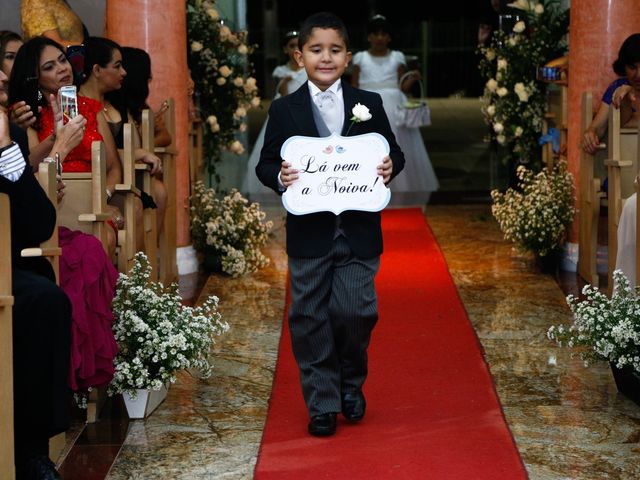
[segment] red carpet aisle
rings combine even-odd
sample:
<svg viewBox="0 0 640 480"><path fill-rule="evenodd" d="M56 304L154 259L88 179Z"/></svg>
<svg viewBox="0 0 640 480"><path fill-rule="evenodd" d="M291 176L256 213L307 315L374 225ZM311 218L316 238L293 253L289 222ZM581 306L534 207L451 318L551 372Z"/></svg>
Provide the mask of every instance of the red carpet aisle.
<svg viewBox="0 0 640 480"><path fill-rule="evenodd" d="M370 349L370 374L364 390L368 403L367 415L361 424L349 425L339 416L337 435L327 438L313 438L306 433L307 418L287 328L283 329L272 395L255 477L259 480L282 479L462 479L501 479L516 480L527 476L503 416L490 375L481 354L478 341L467 317L438 246L419 209L385 211L383 218L385 250L377 280L380 319L374 332Z"/></svg>

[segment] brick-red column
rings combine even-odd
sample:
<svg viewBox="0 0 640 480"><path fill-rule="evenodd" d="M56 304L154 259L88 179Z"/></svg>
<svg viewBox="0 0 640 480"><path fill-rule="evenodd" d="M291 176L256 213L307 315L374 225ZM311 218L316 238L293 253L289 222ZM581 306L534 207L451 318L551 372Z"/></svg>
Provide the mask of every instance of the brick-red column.
<svg viewBox="0 0 640 480"><path fill-rule="evenodd" d="M122 45L142 48L151 55L153 78L150 87L149 105L156 110L164 98L173 97L175 101L176 113L176 145L178 152L176 167L176 203L177 243L178 247L189 245L189 212L188 208L189 182L188 140L187 85L188 73L186 55L186 0L175 0L164 2L153 0L107 0L106 36Z"/></svg>
<svg viewBox="0 0 640 480"><path fill-rule="evenodd" d="M584 91L593 91L594 108L598 108L601 97L609 83L617 77L611 66L616 57L621 44L632 33L640 32L640 11L637 0L572 0L571 6L569 60L568 162L570 170L577 182L579 178L579 162L580 156L579 143L582 135L580 118L581 96ZM576 219L570 237L570 241L577 242L577 221Z"/></svg>

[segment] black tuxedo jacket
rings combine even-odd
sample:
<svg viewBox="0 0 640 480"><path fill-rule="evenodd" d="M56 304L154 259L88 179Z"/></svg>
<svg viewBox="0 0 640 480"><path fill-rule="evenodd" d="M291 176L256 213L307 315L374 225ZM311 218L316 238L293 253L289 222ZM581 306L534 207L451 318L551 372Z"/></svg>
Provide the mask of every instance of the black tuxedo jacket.
<svg viewBox="0 0 640 480"><path fill-rule="evenodd" d="M47 277L55 282L55 276L49 262L42 257L22 258L20 253L23 248L38 247L40 243L51 237L56 221L56 211L37 181L28 163L28 151L24 147L26 138L22 139L25 134L11 124L11 135L20 146L27 165L21 177L15 182L11 182L0 175L0 192L8 194L10 198L12 249L12 268L29 270Z"/></svg>
<svg viewBox="0 0 640 480"><path fill-rule="evenodd" d="M281 147L289 137L297 135L315 137L320 137L313 116L309 88L306 82L296 91L289 95L275 100L270 107L264 142L256 173L261 182L281 195L278 180L282 160L280 154ZM342 135L349 129L349 136L375 132L385 137L390 147L390 154L393 164L392 179L403 169L405 160L392 131L379 94L354 88L342 80L342 87L345 117ZM336 216L331 212L318 212L305 215L295 215L288 213L286 225L287 236L286 240L287 252L290 256L308 258L319 257L327 254L332 245L336 227ZM349 210L340 214L340 225L355 255L361 258L371 258L381 254L383 247L379 212L369 212ZM366 106L372 115L370 120L353 124L350 129L352 110L356 103Z"/></svg>

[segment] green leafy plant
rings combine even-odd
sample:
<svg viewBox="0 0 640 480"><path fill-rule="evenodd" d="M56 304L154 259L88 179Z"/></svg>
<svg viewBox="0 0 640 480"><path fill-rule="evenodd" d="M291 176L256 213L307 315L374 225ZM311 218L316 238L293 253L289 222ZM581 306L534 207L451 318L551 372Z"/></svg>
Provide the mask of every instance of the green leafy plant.
<svg viewBox="0 0 640 480"><path fill-rule="evenodd" d="M176 382L176 372L188 368L199 370L204 378L209 376L211 371L209 353L215 337L229 330L229 325L222 320L218 308L218 297L210 296L200 307L183 306L176 283L167 288L160 283L150 282L151 267L146 256L140 252L135 255L133 267L127 275L121 273L118 280L113 306L115 320L113 330L119 346L119 352L115 359L115 375L108 388L109 394L128 392L135 398L137 389L159 390L164 384Z"/></svg>
<svg viewBox="0 0 640 480"><path fill-rule="evenodd" d="M194 194L190 197L191 205L191 235L194 247L198 251L213 258L221 271L235 277L254 272L269 264L269 259L260 251L267 242L269 232L274 224L270 221L265 221L266 215L260 208L259 203L251 203L234 189L222 198L218 197L214 189L205 187L201 181L194 184Z"/></svg>
<svg viewBox="0 0 640 480"><path fill-rule="evenodd" d="M490 127L490 138L505 148L498 149L502 162L532 163L537 169L541 153L538 142L542 132L543 118L546 108L546 83L537 80L537 68L565 54L567 49L565 40L569 23L569 11L561 9L559 0L519 0L509 5L522 11L522 20L516 23L511 32L495 31L489 46L479 48L478 52L481 56L479 67L481 74L486 80L482 103L482 110L486 122Z"/></svg>
<svg viewBox="0 0 640 480"><path fill-rule="evenodd" d="M616 286L610 299L591 284L583 288L584 301L570 295L566 298L575 320L570 326L560 325L550 327L547 333L548 337L563 347L575 348L586 347L580 349L580 355L587 366L596 361L609 361L619 369L632 369L636 374L640 374L640 298L631 286L621 270L616 270L613 274L613 279Z"/></svg>
<svg viewBox="0 0 640 480"><path fill-rule="evenodd" d="M209 172L219 181L220 177L216 172L216 166L220 161L225 150L238 155L244 153L244 146L237 136L238 132L243 132L247 129L246 118L248 110L260 105L256 80L252 75L253 68L247 57L254 47L246 43L248 33L232 31L216 9L214 0L187 0L187 28L188 44L187 61L195 86L196 105L204 122L204 143L206 163Z"/></svg>
<svg viewBox="0 0 640 480"><path fill-rule="evenodd" d="M546 168L537 174L521 165L516 169L519 180L518 189L509 188L504 194L495 189L491 193L493 201L492 212L507 240L513 241L520 250L532 252L540 256L545 256L561 248L568 227L571 223L575 213L573 176L567 170L567 162L561 159L550 173Z"/></svg>

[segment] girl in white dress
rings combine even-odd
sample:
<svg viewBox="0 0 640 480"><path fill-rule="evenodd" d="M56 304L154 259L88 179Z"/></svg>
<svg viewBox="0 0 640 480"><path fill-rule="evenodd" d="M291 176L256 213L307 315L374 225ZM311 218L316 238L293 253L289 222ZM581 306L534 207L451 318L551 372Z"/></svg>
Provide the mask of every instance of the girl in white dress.
<svg viewBox="0 0 640 480"><path fill-rule="evenodd" d="M277 81L276 94L274 99L284 96L295 91L306 82L307 78L306 72L304 68L300 67L294 58L294 53L298 48L298 31L290 31L285 34L282 46L284 52L287 56L288 60L286 64L280 65L275 68L272 75ZM265 203L278 201L278 197L274 196L272 190L264 186L258 179L255 173L255 168L259 160L261 150L263 145L268 117L264 123L257 137L247 165L247 171L242 189L247 195L250 200Z"/></svg>
<svg viewBox="0 0 640 480"><path fill-rule="evenodd" d="M401 52L388 49L391 40L390 29L385 17L376 14L370 21L367 28L370 50L356 53L353 60L352 84L356 87L379 93L383 100L383 105L393 131L406 159L404 170L391 184L392 197L390 202L395 205L423 205L427 203L432 192L438 190L438 181L428 156L419 128L412 128L397 125L396 118L397 106L407 103L407 97L403 91L409 91L414 83L420 80L419 71L412 71L399 86L399 79L405 74L406 66L405 56Z"/></svg>

